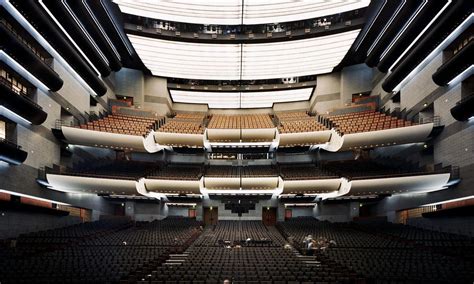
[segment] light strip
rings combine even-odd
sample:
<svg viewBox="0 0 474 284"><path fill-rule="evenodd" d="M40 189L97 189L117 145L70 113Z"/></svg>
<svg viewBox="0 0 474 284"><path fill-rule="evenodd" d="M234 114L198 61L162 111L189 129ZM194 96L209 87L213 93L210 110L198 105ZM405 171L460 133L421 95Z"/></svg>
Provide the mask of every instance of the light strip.
<svg viewBox="0 0 474 284"><path fill-rule="evenodd" d="M99 72L92 63L82 50L79 47L76 43L59 22L52 13L49 9L43 2L42 0L39 0L39 3L60 29L66 36L69 40L84 58L94 70L96 72L96 76L97 75L101 74Z"/></svg>
<svg viewBox="0 0 474 284"><path fill-rule="evenodd" d="M402 88L405 84L409 80L429 63L434 57L437 54L447 46L453 40L457 37L466 29L471 25L474 18L474 12L462 22L451 34L447 37L419 64L394 88L395 93Z"/></svg>
<svg viewBox="0 0 474 284"><path fill-rule="evenodd" d="M19 122L23 124L31 125L32 123L28 120L22 117L10 110L6 108L2 105L0 105L0 115L4 116L16 122Z"/></svg>
<svg viewBox="0 0 474 284"><path fill-rule="evenodd" d="M29 81L38 88L39 88L47 92L49 91L49 88L33 75L25 68L6 53L2 50L0 50L0 60L4 61L4 62L18 73L23 77Z"/></svg>
<svg viewBox="0 0 474 284"><path fill-rule="evenodd" d="M117 26L112 16L107 8L104 4L103 1L105 0L100 0L100 3L101 5L105 11L109 19L120 38L124 44L129 54L132 55L133 53L131 46L130 48L130 43L124 37L122 33Z"/></svg>
<svg viewBox="0 0 474 284"><path fill-rule="evenodd" d="M121 60L120 54L119 54L114 45L108 36L103 29L101 25L93 13L91 9L87 3L83 0L82 1L82 2L86 9L98 28L106 40L118 59Z"/></svg>
<svg viewBox="0 0 474 284"><path fill-rule="evenodd" d="M94 96L97 96L97 94L84 80L69 64L42 36L23 16L8 0L3 0L3 3L1 0L0 2L3 7L19 22L21 26L27 30L33 38L38 41L43 48L64 66L75 79L78 80L81 85Z"/></svg>
<svg viewBox="0 0 474 284"><path fill-rule="evenodd" d="M423 0L423 3L419 6L415 12L410 18L409 20L397 34L395 37L386 49L382 54L379 60L382 60L385 56L390 50L400 37L406 30L421 11L426 5L428 2L428 0Z"/></svg>
<svg viewBox="0 0 474 284"><path fill-rule="evenodd" d="M196 203L168 203L167 201L166 205L171 206L185 206L194 207L198 204Z"/></svg>
<svg viewBox="0 0 474 284"><path fill-rule="evenodd" d="M448 200L441 201L433 203L421 205L422 206L424 207L429 206L434 206L447 203L460 201L464 200L473 199L474 197L474 195L470 195L472 196L467 196L459 198L452 199Z"/></svg>
<svg viewBox="0 0 474 284"><path fill-rule="evenodd" d="M474 65L472 65L466 69L462 72L453 78L448 84L449 85L454 85L458 83L465 78L469 77L472 73L473 71ZM469 73L471 73L467 76L464 76Z"/></svg>
<svg viewBox="0 0 474 284"><path fill-rule="evenodd" d="M366 31L363 35L361 40L357 43L355 50L356 51L357 51L361 44L364 40L367 35L375 22L383 9L387 3L388 0L385 0L383 4L379 10L378 11L376 15Z"/></svg>
<svg viewBox="0 0 474 284"><path fill-rule="evenodd" d="M29 198L34 199L40 201L49 202L54 203L60 205L71 206L71 204L66 203L48 199L38 197L21 193L0 189L0 193L4 193L17 196Z"/></svg>
<svg viewBox="0 0 474 284"><path fill-rule="evenodd" d="M71 8L65 0L61 0L62 3L70 15L74 20L79 28L81 29L84 35L86 35L86 36L102 59L109 66L109 62L105 55L102 52L95 41L93 40L91 36L85 28L72 10Z"/></svg>
<svg viewBox="0 0 474 284"><path fill-rule="evenodd" d="M315 203L285 203L284 206L287 207L313 207L317 204Z"/></svg>
<svg viewBox="0 0 474 284"><path fill-rule="evenodd" d="M386 30L387 30L399 13L403 7L406 3L406 0L403 0L403 1L397 8L394 14L392 14L392 15L387 23L382 30L378 35L376 39L372 44L369 49L367 53L367 56L371 53L373 49L378 43L380 39L384 34Z"/></svg>
<svg viewBox="0 0 474 284"><path fill-rule="evenodd" d="M389 69L390 70L392 70L394 66L398 63L411 48L413 46L417 43L417 42L430 27L437 19L447 8L452 2L452 0L448 0L448 1L442 8L435 16L427 25L418 35L411 43L406 49L398 58L392 65Z"/></svg>

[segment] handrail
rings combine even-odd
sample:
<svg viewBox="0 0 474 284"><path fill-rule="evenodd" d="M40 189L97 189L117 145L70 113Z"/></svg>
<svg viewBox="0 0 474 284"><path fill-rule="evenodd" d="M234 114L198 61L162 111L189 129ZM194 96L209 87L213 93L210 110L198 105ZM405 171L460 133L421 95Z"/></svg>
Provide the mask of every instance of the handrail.
<svg viewBox="0 0 474 284"><path fill-rule="evenodd" d="M15 90L13 87L13 83L8 81L7 79L1 76L0 77L0 83L8 88L26 102L30 104L36 108L42 110L42 107L35 102L29 97L28 98L28 93L25 93L21 91Z"/></svg>

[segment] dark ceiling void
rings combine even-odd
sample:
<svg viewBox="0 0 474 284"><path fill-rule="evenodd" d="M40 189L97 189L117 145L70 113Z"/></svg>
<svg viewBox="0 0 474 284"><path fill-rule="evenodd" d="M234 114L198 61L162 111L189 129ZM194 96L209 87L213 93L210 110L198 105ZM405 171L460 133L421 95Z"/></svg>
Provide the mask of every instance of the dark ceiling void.
<svg viewBox="0 0 474 284"><path fill-rule="evenodd" d="M434 50L472 13L472 5L471 1L465 0L454 2L454 3L441 17L435 24L435 25L428 33L424 34L420 42L412 49L410 51L406 57L402 59L392 71L392 72L385 80L382 85L383 91L390 92L393 90Z"/></svg>
<svg viewBox="0 0 474 284"><path fill-rule="evenodd" d="M95 67L96 67L103 77L107 77L111 73L111 69L108 65L106 61L102 58L96 49L91 41L95 39L91 38L88 38L84 31L80 27L78 22L75 20L62 1L52 0L43 0L43 2L48 8L61 25L72 38L79 47L87 56Z"/></svg>
<svg viewBox="0 0 474 284"><path fill-rule="evenodd" d="M388 70L402 54L412 43L421 32L436 15L446 4L449 1L445 0L429 0L425 2L427 3L422 3L419 10L406 28L406 29L386 52L382 57L379 62L377 66L380 71L384 73L388 72ZM410 20L407 17L406 21Z"/></svg>
<svg viewBox="0 0 474 284"><path fill-rule="evenodd" d="M97 42L98 46L109 62L109 66L113 71L117 71L121 69L122 65L119 57L115 53L112 47L113 43L109 42L104 33L101 29L102 29L101 23L95 21L93 17L95 17L91 10L87 10L89 9L87 5L84 1L70 0L64 1L70 6L75 14L80 20L87 31L93 38Z"/></svg>
<svg viewBox="0 0 474 284"><path fill-rule="evenodd" d="M63 81L56 72L36 55L29 47L2 24L0 24L0 34L2 35L0 38L0 48L28 71L52 91L58 91L63 85Z"/></svg>
<svg viewBox="0 0 474 284"><path fill-rule="evenodd" d="M366 59L365 63L370 67L375 67L379 61L380 56L391 42L403 28L409 18L413 15L423 2L423 0L414 0L412 1L392 1L395 2L399 2L399 6L398 6L389 20L388 20L381 33L375 40L369 48Z"/></svg>
<svg viewBox="0 0 474 284"><path fill-rule="evenodd" d="M14 92L11 87L7 86L5 81L0 82L0 105L1 105L20 116L29 121L35 125L40 125L45 121L47 117L47 113L37 104L24 95Z"/></svg>
<svg viewBox="0 0 474 284"><path fill-rule="evenodd" d="M0 138L0 161L2 161L8 163L12 165L19 165L23 163L26 159L28 154L27 152L22 150L20 146L17 145L2 138Z"/></svg>
<svg viewBox="0 0 474 284"><path fill-rule="evenodd" d="M474 64L474 56L473 58L474 50L474 41L470 41L468 45L464 47L457 53L451 58L442 65L438 69L432 76L433 81L438 85L442 86L446 85L457 76L469 68Z"/></svg>
<svg viewBox="0 0 474 284"><path fill-rule="evenodd" d="M364 58L371 45L377 37L381 32L387 21L394 13L398 6L399 1L379 0L381 1L372 1L368 8L366 24L364 28L360 33L354 44L355 48L354 49L364 54Z"/></svg>
<svg viewBox="0 0 474 284"><path fill-rule="evenodd" d="M472 117L474 117L474 94L470 94L469 96L465 97L459 102L450 110L451 114L456 120L461 121L466 121Z"/></svg>
<svg viewBox="0 0 474 284"><path fill-rule="evenodd" d="M115 45L119 54L120 54L122 63L127 60L131 59L134 54L134 49L129 41L127 36L123 29L122 15L118 6L111 1L107 0L86 0L89 6L96 17L101 20L101 24L107 34Z"/></svg>
<svg viewBox="0 0 474 284"><path fill-rule="evenodd" d="M84 80L96 93L97 95L101 96L105 94L107 90L104 84L86 62L84 58L80 56L60 31L43 9L39 5L35 0L9 0L13 5L30 23L54 48Z"/></svg>

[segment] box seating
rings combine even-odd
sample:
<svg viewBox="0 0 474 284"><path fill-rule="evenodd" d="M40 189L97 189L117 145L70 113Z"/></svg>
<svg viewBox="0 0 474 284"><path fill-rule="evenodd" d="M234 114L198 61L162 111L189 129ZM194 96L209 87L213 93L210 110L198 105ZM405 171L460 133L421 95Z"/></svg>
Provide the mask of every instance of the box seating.
<svg viewBox="0 0 474 284"><path fill-rule="evenodd" d="M395 117L389 116L379 112L371 110L366 111L337 115L327 116L334 124L339 131L344 134L358 133L365 132L382 130L410 126L415 124L409 121Z"/></svg>
<svg viewBox="0 0 474 284"><path fill-rule="evenodd" d="M167 120L165 124L160 127L158 131L165 132L177 133L190 134L204 134L204 128L203 123L206 113L178 113L172 118Z"/></svg>
<svg viewBox="0 0 474 284"><path fill-rule="evenodd" d="M226 115L214 114L211 119L208 126L209 128L226 129L247 129L270 128L274 128L273 122L268 114L262 114L240 115Z"/></svg>
<svg viewBox="0 0 474 284"><path fill-rule="evenodd" d="M111 114L105 117L98 120L88 122L79 126L81 129L85 129L98 131L107 132L118 134L122 134L140 136L144 136L148 134L150 130L155 128L160 118L152 118L135 116L120 114Z"/></svg>
<svg viewBox="0 0 474 284"><path fill-rule="evenodd" d="M279 119L280 123L278 129L280 133L291 133L308 132L328 130L325 126L317 121L316 118L311 116L306 112L298 111L300 112L284 112L276 114Z"/></svg>

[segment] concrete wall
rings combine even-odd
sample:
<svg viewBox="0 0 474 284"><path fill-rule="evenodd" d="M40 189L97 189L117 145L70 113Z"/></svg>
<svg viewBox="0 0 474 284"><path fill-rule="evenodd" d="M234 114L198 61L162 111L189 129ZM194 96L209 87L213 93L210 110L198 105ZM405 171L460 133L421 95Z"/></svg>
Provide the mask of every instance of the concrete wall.
<svg viewBox="0 0 474 284"><path fill-rule="evenodd" d="M81 223L81 219L79 217L71 216L55 216L44 214L34 214L8 210L0 210L0 239L14 238L21 234L52 229Z"/></svg>
<svg viewBox="0 0 474 284"><path fill-rule="evenodd" d="M322 221L339 222L347 222L351 221L355 217L359 217L359 202L348 202L346 203L320 203L315 206L313 210L313 216L317 219Z"/></svg>
<svg viewBox="0 0 474 284"><path fill-rule="evenodd" d="M187 207L186 207L168 206L168 216L175 216L188 217L188 212L189 208Z"/></svg>
<svg viewBox="0 0 474 284"><path fill-rule="evenodd" d="M268 207L277 207L281 206L276 198L274 198L267 200L263 200L257 203L255 210L250 210L250 212L242 215L242 217L239 217L238 214L233 213L229 210L225 210L225 204L218 200L212 200L205 197L202 204L203 207L211 207L218 208L218 219L221 220L262 220L262 210ZM280 214L280 210L277 210L277 220L285 217ZM197 214L201 214L201 220L202 218L202 212L197 211Z"/></svg>
<svg viewBox="0 0 474 284"><path fill-rule="evenodd" d="M163 203L145 203L141 202L127 201L125 204L125 212L126 216L130 216L133 220L138 221L147 221L160 220L166 218L168 215L168 211L163 210L163 206L167 206Z"/></svg>

